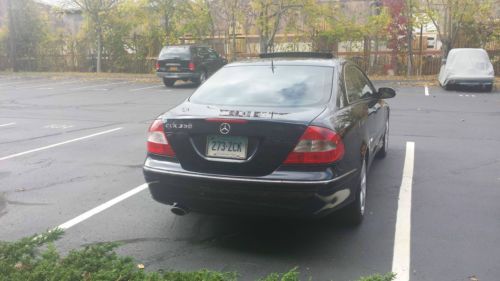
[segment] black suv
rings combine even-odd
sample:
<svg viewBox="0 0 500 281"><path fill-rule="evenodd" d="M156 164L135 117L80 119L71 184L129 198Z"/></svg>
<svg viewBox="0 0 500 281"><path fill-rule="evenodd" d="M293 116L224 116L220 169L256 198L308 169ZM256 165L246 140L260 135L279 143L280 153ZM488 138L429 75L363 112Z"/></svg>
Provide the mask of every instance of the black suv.
<svg viewBox="0 0 500 281"><path fill-rule="evenodd" d="M204 83L207 78L227 63L227 60L219 55L216 51L208 47L203 46L183 45L178 45L176 46L167 46L162 49L159 55L156 66L157 76L163 79L165 86L172 87L177 80L190 81L199 84Z"/></svg>

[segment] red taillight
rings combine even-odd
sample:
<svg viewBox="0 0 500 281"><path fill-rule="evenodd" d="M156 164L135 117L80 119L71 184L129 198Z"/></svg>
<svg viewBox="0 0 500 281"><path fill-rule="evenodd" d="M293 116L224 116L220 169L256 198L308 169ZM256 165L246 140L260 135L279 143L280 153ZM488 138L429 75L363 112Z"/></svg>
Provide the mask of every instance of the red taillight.
<svg viewBox="0 0 500 281"><path fill-rule="evenodd" d="M284 163L287 164L328 164L340 160L344 154L344 146L340 136L331 130L324 128L313 126L309 126L304 133L293 151L288 156Z"/></svg>
<svg viewBox="0 0 500 281"><path fill-rule="evenodd" d="M156 62L156 67L155 65L157 71L158 70L160 69L160 65L159 62Z"/></svg>
<svg viewBox="0 0 500 281"><path fill-rule="evenodd" d="M195 71L195 64L193 62L189 62L188 67L190 71Z"/></svg>
<svg viewBox="0 0 500 281"><path fill-rule="evenodd" d="M167 138L164 131L164 123L160 120L155 120L150 127L148 131L147 148L148 153L164 156L174 157L175 154L171 146L168 142Z"/></svg>

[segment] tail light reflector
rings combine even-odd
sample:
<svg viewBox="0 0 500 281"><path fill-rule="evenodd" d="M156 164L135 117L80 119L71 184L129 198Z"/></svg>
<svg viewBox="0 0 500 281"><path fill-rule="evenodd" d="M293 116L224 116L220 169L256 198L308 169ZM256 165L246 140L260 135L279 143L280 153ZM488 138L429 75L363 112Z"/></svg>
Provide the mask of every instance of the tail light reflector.
<svg viewBox="0 0 500 281"><path fill-rule="evenodd" d="M148 153L164 156L173 157L176 155L168 141L164 131L164 123L158 119L153 122L148 131L147 145L147 149Z"/></svg>
<svg viewBox="0 0 500 281"><path fill-rule="evenodd" d="M325 164L332 163L341 159L344 154L344 146L341 137L333 131L325 128L314 126L309 126L301 137L298 143L292 152L288 156L284 163L287 164Z"/></svg>
<svg viewBox="0 0 500 281"><path fill-rule="evenodd" d="M157 71L158 70L160 69L160 65L159 62L156 62L156 67L155 65Z"/></svg>
<svg viewBox="0 0 500 281"><path fill-rule="evenodd" d="M195 71L195 64L193 62L189 62L188 67L190 71Z"/></svg>

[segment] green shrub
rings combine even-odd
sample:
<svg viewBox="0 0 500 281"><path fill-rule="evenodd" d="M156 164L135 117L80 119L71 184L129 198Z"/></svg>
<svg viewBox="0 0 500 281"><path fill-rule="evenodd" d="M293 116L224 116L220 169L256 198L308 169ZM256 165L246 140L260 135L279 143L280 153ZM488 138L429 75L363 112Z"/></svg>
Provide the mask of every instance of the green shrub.
<svg viewBox="0 0 500 281"><path fill-rule="evenodd" d="M63 232L59 230L55 230L39 235L29 237L13 242L0 242L0 280L19 281L90 281L94 280L129 281L236 281L238 276L233 272L221 272L206 270L187 272L170 271L165 273L153 272L146 272L138 267L131 257L123 257L116 254L115 250L119 245L115 243L103 243L87 246L82 249L72 250L64 257L59 254L53 243L62 236ZM298 269L294 268L286 273L273 273L259 280L261 281L300 281ZM390 273L385 275L377 275L361 278L360 281L390 281L394 279L394 275ZM44 246L42 251L39 249Z"/></svg>

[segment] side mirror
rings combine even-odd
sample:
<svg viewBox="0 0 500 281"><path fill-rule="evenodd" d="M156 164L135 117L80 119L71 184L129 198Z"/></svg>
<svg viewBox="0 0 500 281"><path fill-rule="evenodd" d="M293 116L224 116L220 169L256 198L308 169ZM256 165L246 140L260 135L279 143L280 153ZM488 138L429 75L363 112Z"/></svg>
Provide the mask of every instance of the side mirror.
<svg viewBox="0 0 500 281"><path fill-rule="evenodd" d="M396 92L394 89L386 87L383 87L378 89L378 95L379 99L385 99L392 98L396 96Z"/></svg>

